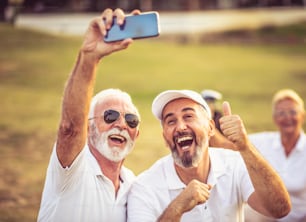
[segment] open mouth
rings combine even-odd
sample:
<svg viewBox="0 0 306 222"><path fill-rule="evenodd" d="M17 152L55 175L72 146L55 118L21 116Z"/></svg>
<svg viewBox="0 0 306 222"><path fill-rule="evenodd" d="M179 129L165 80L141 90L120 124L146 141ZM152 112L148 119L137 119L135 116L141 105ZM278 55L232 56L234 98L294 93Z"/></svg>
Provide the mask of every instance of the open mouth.
<svg viewBox="0 0 306 222"><path fill-rule="evenodd" d="M114 134L112 135L109 136L109 137L112 142L121 144L125 142L126 142L126 138L120 135Z"/></svg>
<svg viewBox="0 0 306 222"><path fill-rule="evenodd" d="M176 142L181 149L184 150L188 149L192 144L193 142L193 137L190 135L184 135L186 136L178 137L176 140Z"/></svg>

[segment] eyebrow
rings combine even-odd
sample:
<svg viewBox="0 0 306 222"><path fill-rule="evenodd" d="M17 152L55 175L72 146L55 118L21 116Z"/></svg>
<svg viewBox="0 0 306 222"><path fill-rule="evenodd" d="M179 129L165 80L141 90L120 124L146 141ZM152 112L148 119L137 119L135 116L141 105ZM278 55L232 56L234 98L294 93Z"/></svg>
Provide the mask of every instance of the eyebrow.
<svg viewBox="0 0 306 222"><path fill-rule="evenodd" d="M195 111L195 109L191 107L188 107L184 108L180 111L184 112L191 111ZM165 116L163 119L164 122L167 118L168 118L174 115L174 113L169 113L166 115Z"/></svg>

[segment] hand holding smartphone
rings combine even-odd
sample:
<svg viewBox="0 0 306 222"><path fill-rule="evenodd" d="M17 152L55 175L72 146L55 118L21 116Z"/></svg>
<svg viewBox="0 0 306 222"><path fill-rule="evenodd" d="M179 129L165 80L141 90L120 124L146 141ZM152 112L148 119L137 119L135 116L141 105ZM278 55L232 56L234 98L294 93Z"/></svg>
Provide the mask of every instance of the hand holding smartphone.
<svg viewBox="0 0 306 222"><path fill-rule="evenodd" d="M124 24L119 26L116 22L116 17L114 20L112 26L108 31L106 36L104 37L104 41L107 42L111 42L118 41L129 38L136 39L154 37L158 36L160 32L159 23L159 14L156 12L145 12L147 13L142 13L138 15L129 15L125 17L125 21Z"/></svg>

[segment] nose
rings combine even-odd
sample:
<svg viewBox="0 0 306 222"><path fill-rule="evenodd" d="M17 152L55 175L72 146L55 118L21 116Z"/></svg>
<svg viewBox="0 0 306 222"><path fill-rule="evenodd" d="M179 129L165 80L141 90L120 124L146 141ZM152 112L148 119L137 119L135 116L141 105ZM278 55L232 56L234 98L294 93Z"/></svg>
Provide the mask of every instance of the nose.
<svg viewBox="0 0 306 222"><path fill-rule="evenodd" d="M182 120L178 120L177 123L177 130L182 131L183 131L187 129L187 127L186 123Z"/></svg>
<svg viewBox="0 0 306 222"><path fill-rule="evenodd" d="M120 129L127 129L127 124L123 115L120 115L120 116L115 122L114 126Z"/></svg>

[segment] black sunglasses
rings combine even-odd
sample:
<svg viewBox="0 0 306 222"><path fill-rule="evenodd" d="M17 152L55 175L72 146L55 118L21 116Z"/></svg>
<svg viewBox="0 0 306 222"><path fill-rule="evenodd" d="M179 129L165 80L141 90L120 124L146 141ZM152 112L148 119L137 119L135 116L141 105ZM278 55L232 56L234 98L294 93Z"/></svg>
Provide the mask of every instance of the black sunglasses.
<svg viewBox="0 0 306 222"><path fill-rule="evenodd" d="M119 111L113 110L109 109L111 110L108 110L104 111L103 118L105 122L105 123L110 124L114 122L119 119L121 113ZM122 113L124 116L125 120L127 124L130 128L135 128L138 126L139 122L138 116L134 114L128 113ZM93 117L88 120L90 120L98 117Z"/></svg>

